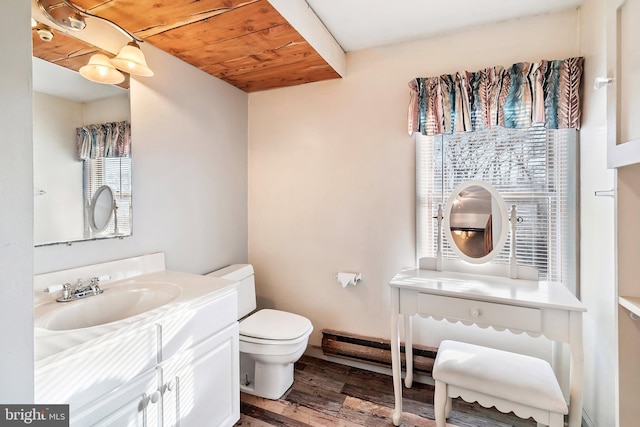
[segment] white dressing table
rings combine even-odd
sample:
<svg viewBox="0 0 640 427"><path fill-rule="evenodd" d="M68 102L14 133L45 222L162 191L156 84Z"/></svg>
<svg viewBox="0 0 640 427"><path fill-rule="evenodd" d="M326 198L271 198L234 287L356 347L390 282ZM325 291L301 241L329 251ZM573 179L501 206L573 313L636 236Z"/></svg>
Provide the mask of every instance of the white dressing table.
<svg viewBox="0 0 640 427"><path fill-rule="evenodd" d="M466 325L490 326L497 330L507 329L515 333L525 332L533 336L545 336L556 343L568 343L570 350L570 378L569 427L580 427L582 415L583 359L582 314L587 309L563 284L456 272L419 269L404 269L389 282L392 292L391 337L392 367L395 399L394 424L399 426L402 413L402 385L401 381L399 324L402 317L405 321L407 368L406 381L407 387L411 387L413 371L412 360L411 316L416 315L461 322ZM555 344L552 364L556 367L560 346Z"/></svg>

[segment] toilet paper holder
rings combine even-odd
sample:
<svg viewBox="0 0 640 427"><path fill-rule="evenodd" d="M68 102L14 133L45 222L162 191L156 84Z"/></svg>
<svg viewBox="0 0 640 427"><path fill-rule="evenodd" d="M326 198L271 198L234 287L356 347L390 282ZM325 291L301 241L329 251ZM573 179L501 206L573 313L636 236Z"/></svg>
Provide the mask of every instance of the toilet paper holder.
<svg viewBox="0 0 640 427"><path fill-rule="evenodd" d="M356 286L357 282L362 280L362 276L361 273L338 272L335 276L337 282L344 288L349 285Z"/></svg>

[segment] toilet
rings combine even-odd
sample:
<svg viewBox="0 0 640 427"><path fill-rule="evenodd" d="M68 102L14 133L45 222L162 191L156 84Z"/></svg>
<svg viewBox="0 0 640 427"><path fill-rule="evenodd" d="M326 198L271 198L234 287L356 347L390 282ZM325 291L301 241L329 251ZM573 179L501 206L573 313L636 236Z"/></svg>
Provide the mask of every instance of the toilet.
<svg viewBox="0 0 640 427"><path fill-rule="evenodd" d="M213 272L207 275L237 281L238 288L239 345L240 355L240 388L242 392L269 399L280 399L293 383L294 364L302 355L306 349L309 336L313 329L311 322L303 316L283 311L268 309L259 310L251 314L256 308L255 278L253 266L249 264L235 264Z"/></svg>

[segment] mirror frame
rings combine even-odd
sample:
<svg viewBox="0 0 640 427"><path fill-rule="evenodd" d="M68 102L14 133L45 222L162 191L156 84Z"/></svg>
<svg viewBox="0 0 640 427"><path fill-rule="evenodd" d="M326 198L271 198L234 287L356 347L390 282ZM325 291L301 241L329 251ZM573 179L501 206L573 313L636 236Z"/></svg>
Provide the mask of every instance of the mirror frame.
<svg viewBox="0 0 640 427"><path fill-rule="evenodd" d="M96 233L102 233L108 226L114 215L114 198L113 191L110 186L104 185L96 190L89 206L88 219L88 223L91 230ZM96 224L95 212L98 207L107 206L102 201L103 198L110 196L110 205L109 214L103 224Z"/></svg>
<svg viewBox="0 0 640 427"><path fill-rule="evenodd" d="M456 187L450 195L445 206L443 222L445 234L454 253L466 262L473 264L483 264L490 261L502 251L508 234L508 213L503 199L497 190L490 184L484 181L478 180L468 180ZM464 190L473 186L478 186L488 191L495 200L502 218L501 224L493 223L493 228L501 230L498 240L494 243L493 250L485 256L478 258L474 258L462 252L455 243L450 226L450 216L455 201L460 193Z"/></svg>

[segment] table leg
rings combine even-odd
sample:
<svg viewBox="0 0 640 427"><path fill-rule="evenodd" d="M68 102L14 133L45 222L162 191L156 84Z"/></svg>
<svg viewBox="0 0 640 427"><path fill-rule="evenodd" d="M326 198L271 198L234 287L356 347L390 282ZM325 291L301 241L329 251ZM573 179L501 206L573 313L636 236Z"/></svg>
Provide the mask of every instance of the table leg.
<svg viewBox="0 0 640 427"><path fill-rule="evenodd" d="M391 326L391 349L393 384L394 389L395 409L392 418L394 426L399 426L400 424L402 412L402 387L400 355L399 322L400 315L399 312L399 289L392 288L391 303L392 301Z"/></svg>
<svg viewBox="0 0 640 427"><path fill-rule="evenodd" d="M582 312L572 311L570 314L570 347L571 353L570 357L571 361L570 366L570 395L569 418L569 427L580 427L582 423L583 393L584 357L582 327Z"/></svg>
<svg viewBox="0 0 640 427"><path fill-rule="evenodd" d="M564 366L565 356L564 358L565 350L564 348L565 344L561 342L557 341L551 341L551 347L552 351L551 354L551 365L557 378L563 394L568 395L569 386L568 381L569 377L566 373L566 367Z"/></svg>
<svg viewBox="0 0 640 427"><path fill-rule="evenodd" d="M405 385L408 389L412 387L413 375L413 361L412 340L413 336L412 327L412 316L406 315L404 318L405 342L406 373L405 378Z"/></svg>

